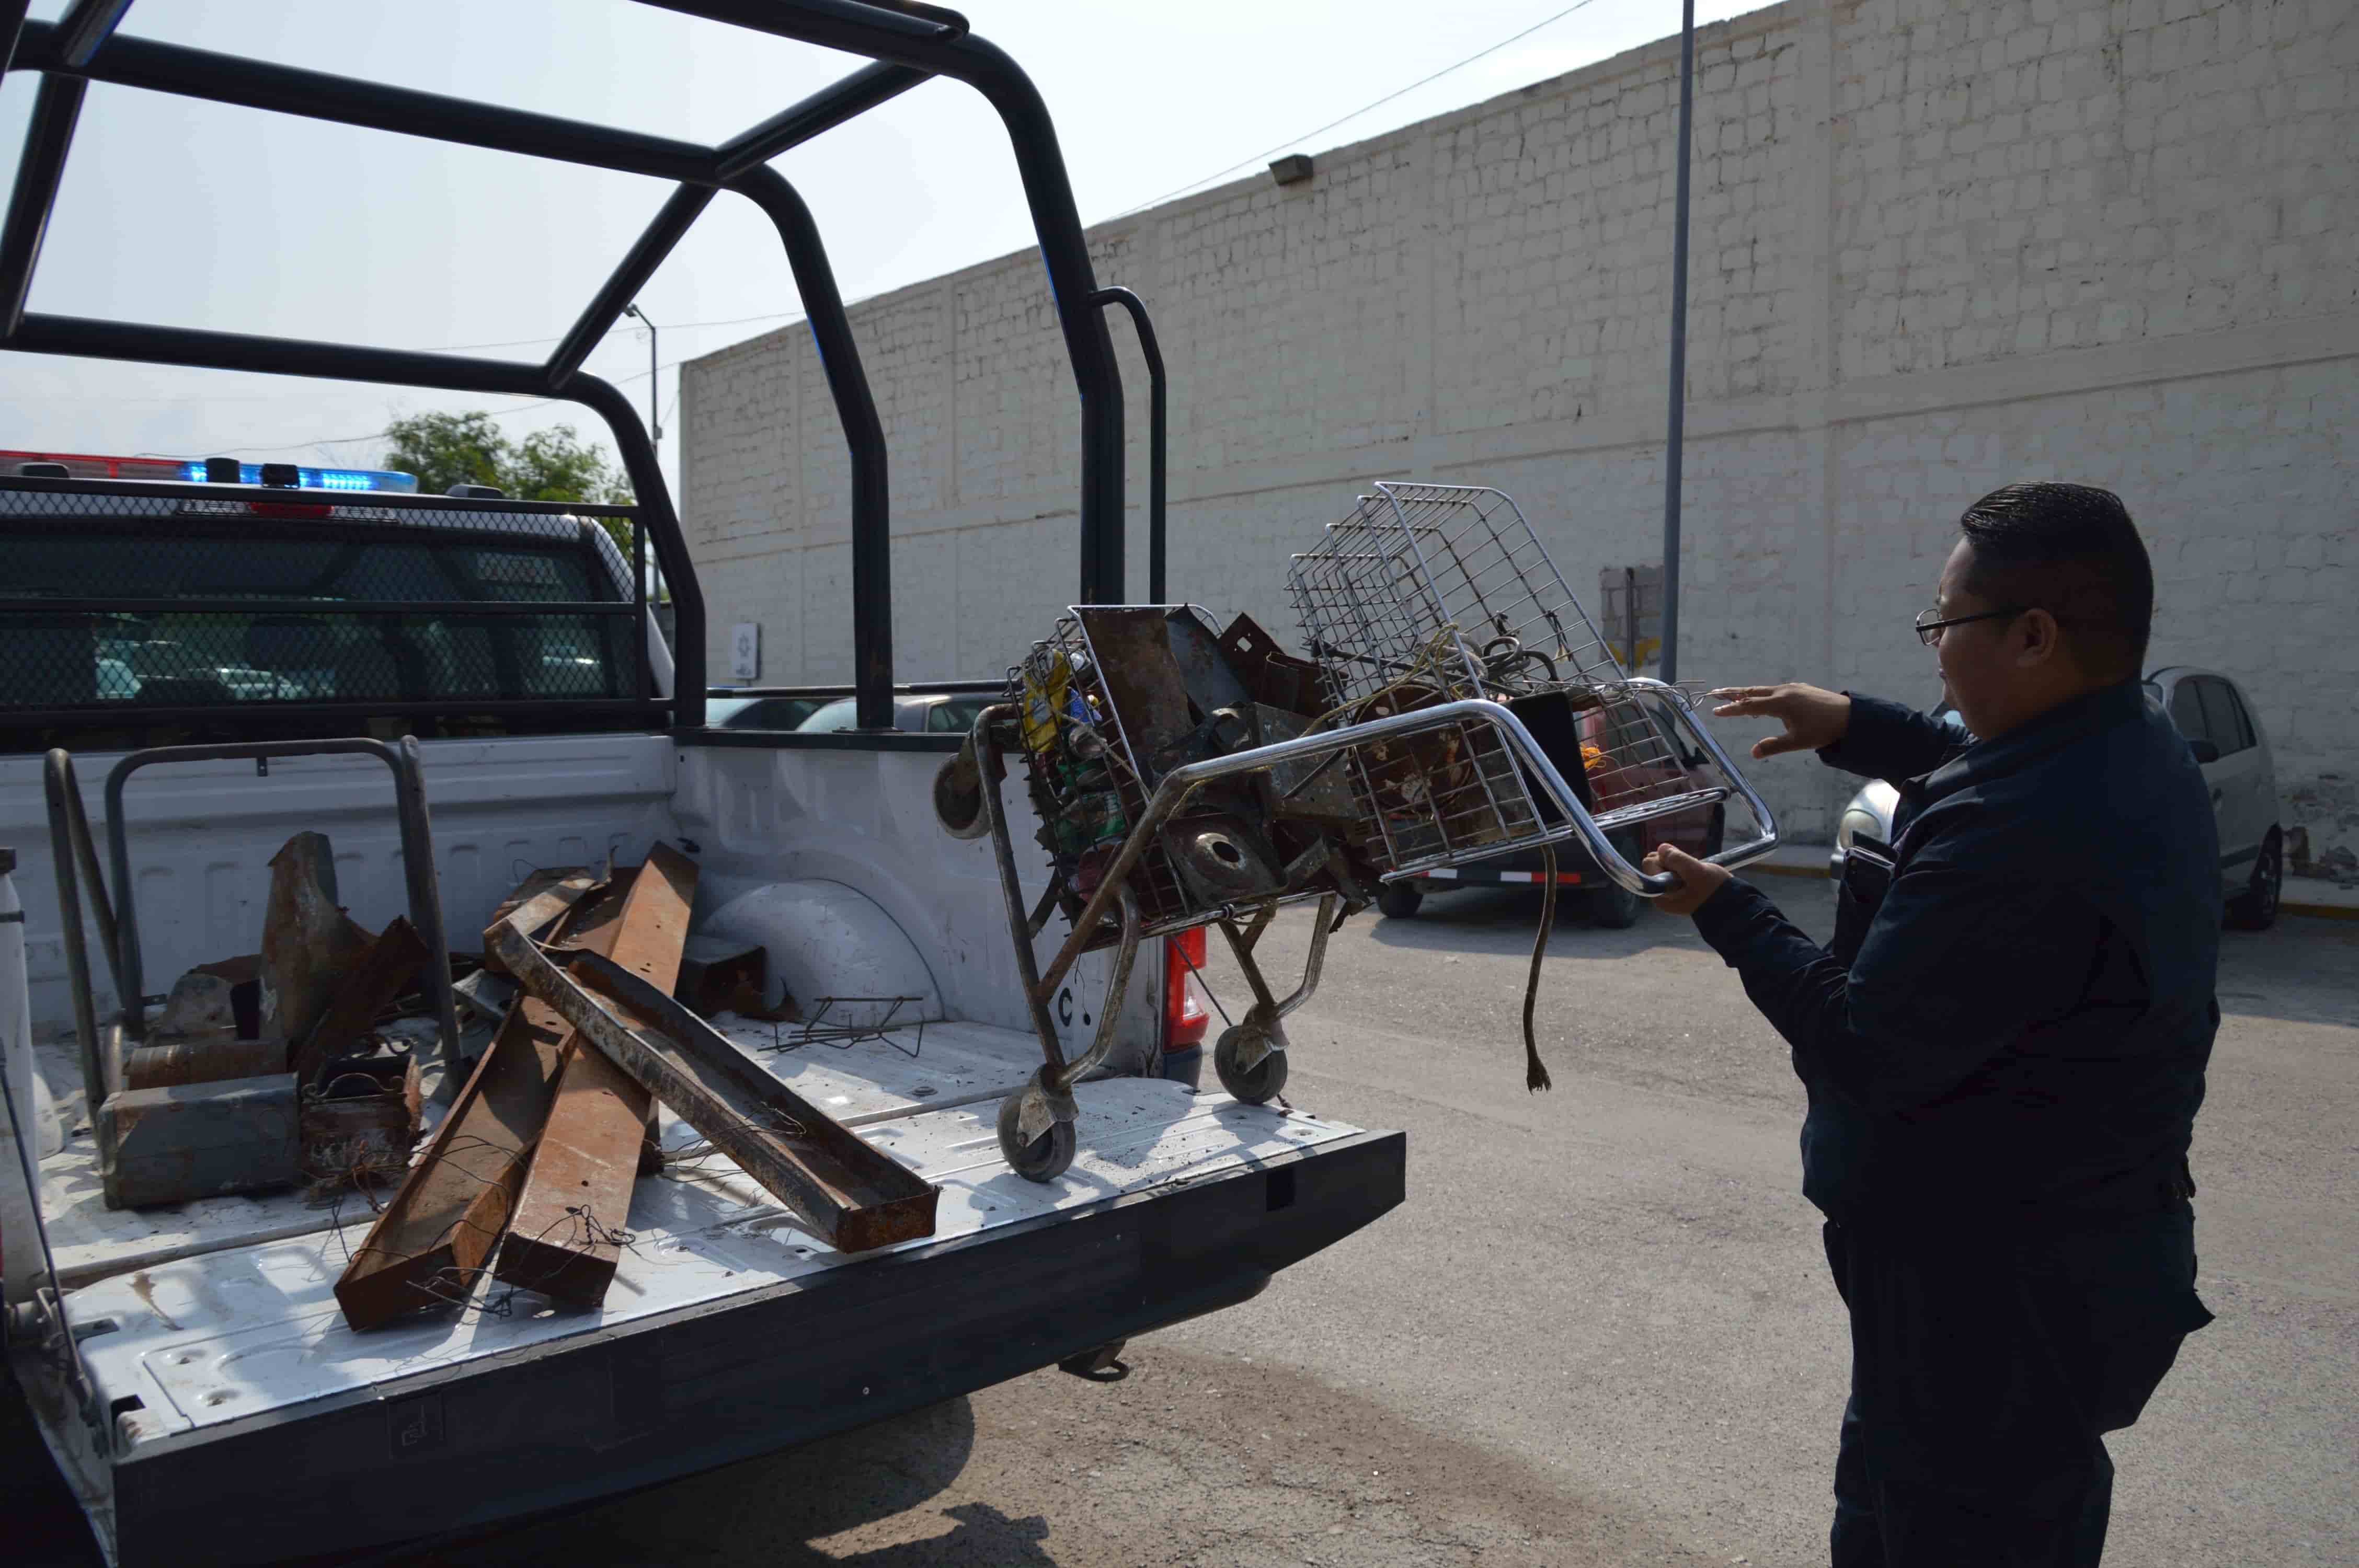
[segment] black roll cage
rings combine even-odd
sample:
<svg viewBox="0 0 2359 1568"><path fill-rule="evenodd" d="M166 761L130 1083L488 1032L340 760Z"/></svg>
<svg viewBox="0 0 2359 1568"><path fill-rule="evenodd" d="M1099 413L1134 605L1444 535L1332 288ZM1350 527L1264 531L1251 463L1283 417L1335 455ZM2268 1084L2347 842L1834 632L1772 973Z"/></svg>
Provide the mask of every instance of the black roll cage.
<svg viewBox="0 0 2359 1568"><path fill-rule="evenodd" d="M1142 305L1125 290L1098 287L1058 139L1045 103L1022 68L953 12L913 0L639 0L636 3L866 57L872 62L715 147L117 34L131 0L78 0L55 25L26 19L28 0L0 0L0 70L31 70L42 78L0 236L0 349L569 400L598 415L612 433L675 607L674 729L701 729L707 686L705 604L647 427L616 387L579 367L720 190L752 200L777 230L850 449L855 692L860 729L890 730L893 704L888 482L884 433L827 254L808 207L768 160L935 76L962 81L984 94L1007 127L1082 403L1080 602L1125 602L1123 385L1102 308L1119 303L1131 312L1155 380L1150 599L1162 600L1162 362ZM678 187L546 362L538 364L32 313L25 306L88 82L95 81L671 180Z"/></svg>

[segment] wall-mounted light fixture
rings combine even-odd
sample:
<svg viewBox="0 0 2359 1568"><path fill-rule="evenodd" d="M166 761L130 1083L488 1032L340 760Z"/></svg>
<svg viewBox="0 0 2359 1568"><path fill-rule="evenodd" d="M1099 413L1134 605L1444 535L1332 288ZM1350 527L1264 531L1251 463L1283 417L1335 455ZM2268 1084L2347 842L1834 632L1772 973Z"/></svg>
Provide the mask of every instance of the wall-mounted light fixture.
<svg viewBox="0 0 2359 1568"><path fill-rule="evenodd" d="M1268 167L1275 182L1281 187L1293 185L1310 180L1313 173L1313 160L1309 155L1295 154L1274 160Z"/></svg>

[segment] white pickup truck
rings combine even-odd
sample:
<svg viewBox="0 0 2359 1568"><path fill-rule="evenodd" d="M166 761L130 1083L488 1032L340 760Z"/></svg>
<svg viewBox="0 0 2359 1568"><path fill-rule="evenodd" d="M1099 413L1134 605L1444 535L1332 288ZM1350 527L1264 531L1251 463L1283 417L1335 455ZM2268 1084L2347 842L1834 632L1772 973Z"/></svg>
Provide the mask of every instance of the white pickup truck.
<svg viewBox="0 0 2359 1568"><path fill-rule="evenodd" d="M1277 1271L1364 1226L1402 1200L1406 1141L1160 1076L1169 1005L1164 944L1141 956L1107 1075L1079 1086L1079 1159L1050 1183L1022 1180L1003 1162L992 1113L1038 1065L990 847L939 828L930 789L957 734L796 733L668 726L672 668L625 554L579 510L493 501L9 477L0 497L0 846L16 851L0 903L0 944L22 939L22 965L0 964L9 1115L0 1179L10 1365L107 1558L126 1564L244 1563L388 1547L484 1529L815 1438L1065 1361L1256 1294ZM59 905L44 752L70 747L103 858L108 772L145 745L407 733L418 736L443 922L452 946L473 949L498 902L531 868L635 862L668 843L699 866L693 928L764 945L773 982L797 996L914 996L880 1038L781 1051L769 1023L729 1027L753 1060L941 1190L934 1236L856 1258L833 1252L723 1159L640 1180L618 1276L602 1311L572 1312L483 1282L468 1306L356 1333L331 1292L371 1214L285 1192L109 1209L97 1177ZM368 755L150 762L123 783L129 877L107 888L116 910L135 900L143 991L160 992L190 967L256 950L274 851L300 829L331 837L342 901L372 929L409 907L386 772ZM195 649L188 673L126 690L96 676L107 651L146 641ZM1076 1054L1095 1031L1103 956L1087 957L1053 1011ZM86 933L97 1018L122 1014L96 925ZM207 684L212 667L274 670L277 686ZM45 1080L56 1124L40 1126L31 1073Z"/></svg>

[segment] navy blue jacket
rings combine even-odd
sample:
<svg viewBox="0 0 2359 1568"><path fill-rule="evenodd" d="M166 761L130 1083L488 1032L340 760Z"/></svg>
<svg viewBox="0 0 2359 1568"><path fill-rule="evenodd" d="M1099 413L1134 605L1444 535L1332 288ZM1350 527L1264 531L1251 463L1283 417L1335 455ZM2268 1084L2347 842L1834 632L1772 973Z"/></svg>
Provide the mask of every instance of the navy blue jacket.
<svg viewBox="0 0 2359 1568"><path fill-rule="evenodd" d="M1750 997L1789 1044L1810 1104L1802 1136L1804 1193L1830 1217L1864 1229L1986 1233L2084 1229L2173 1206L2191 1191L2185 1162L2219 1014L2214 994L2221 908L2216 827L2197 763L2169 719L2134 680L2074 699L1995 741L1966 743L1933 720L1887 702L1855 697L1847 737L1821 754L1831 764L1892 783L1898 790L1891 886L1848 967L1800 933L1753 886L1734 881L1696 913L1700 932L1740 974Z"/></svg>

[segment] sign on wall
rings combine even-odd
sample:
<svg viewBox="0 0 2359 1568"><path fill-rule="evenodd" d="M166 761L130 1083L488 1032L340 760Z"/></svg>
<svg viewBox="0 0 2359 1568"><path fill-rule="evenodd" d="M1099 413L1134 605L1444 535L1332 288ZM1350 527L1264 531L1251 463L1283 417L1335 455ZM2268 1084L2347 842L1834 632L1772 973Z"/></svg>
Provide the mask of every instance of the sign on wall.
<svg viewBox="0 0 2359 1568"><path fill-rule="evenodd" d="M743 681L753 681L759 677L759 625L751 622L734 624L732 634L732 678Z"/></svg>

